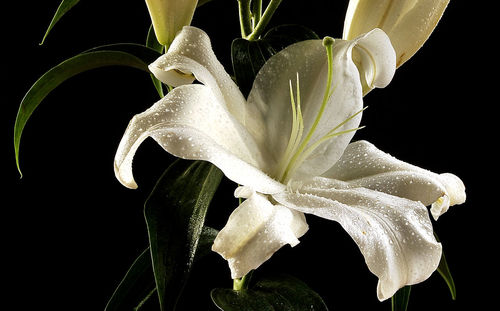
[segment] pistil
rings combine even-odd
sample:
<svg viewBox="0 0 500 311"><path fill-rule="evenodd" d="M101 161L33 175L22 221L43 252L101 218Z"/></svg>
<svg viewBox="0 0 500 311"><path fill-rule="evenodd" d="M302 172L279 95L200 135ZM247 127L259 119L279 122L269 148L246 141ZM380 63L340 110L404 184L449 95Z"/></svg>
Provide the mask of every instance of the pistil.
<svg viewBox="0 0 500 311"><path fill-rule="evenodd" d="M282 182L286 182L291 172L292 167L297 167L294 164L300 155L305 149L314 133L324 112L328 101L334 90L332 90L333 68L333 49L334 39L330 37L325 37L323 40L323 46L326 48L328 63L327 83L321 106L313 124L310 129L306 137L298 147L292 147L293 155L289 160L288 155L285 151L285 158L282 159L282 162L287 163L286 168L280 172L279 179ZM297 82L297 91L298 97L297 101L300 102L299 84ZM294 108L293 97L292 97L292 105ZM298 137L298 141L300 141L302 137ZM294 113L293 119L295 119L295 115ZM294 134L293 130L291 134ZM302 118L301 112L300 115Z"/></svg>
<svg viewBox="0 0 500 311"><path fill-rule="evenodd" d="M328 66L327 83L322 102L319 110L314 121L305 138L302 139L304 127L304 123L300 103L300 92L299 77L297 73L296 97L294 97L292 83L290 79L290 92L292 116L292 127L290 137L285 151L279 163L276 176L279 181L286 184L297 168L323 143L338 136L361 129L361 127L339 131L336 131L367 108L364 108L352 115L332 129L322 137L314 142L310 144L312 138L321 119L328 103L335 90L332 85L333 79L333 49L334 39L326 36L323 40L323 44L326 49L328 61Z"/></svg>

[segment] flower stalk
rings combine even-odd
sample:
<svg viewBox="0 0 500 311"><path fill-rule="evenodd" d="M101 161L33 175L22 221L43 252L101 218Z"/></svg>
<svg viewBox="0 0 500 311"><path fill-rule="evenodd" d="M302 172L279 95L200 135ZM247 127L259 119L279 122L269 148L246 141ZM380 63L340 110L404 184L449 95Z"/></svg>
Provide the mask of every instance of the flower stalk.
<svg viewBox="0 0 500 311"><path fill-rule="evenodd" d="M251 12L250 10L251 0L238 0L239 14L240 23L241 37L246 38L253 30L251 19Z"/></svg>
<svg viewBox="0 0 500 311"><path fill-rule="evenodd" d="M251 278L252 272L251 270L250 272L241 278L239 278L233 279L233 290L238 291L240 291L244 289L248 289L249 282Z"/></svg>
<svg viewBox="0 0 500 311"><path fill-rule="evenodd" d="M262 11L262 0L238 0L240 24L241 34L242 38L252 41L257 40L262 34L280 4L281 4L282 0L271 0L263 14Z"/></svg>

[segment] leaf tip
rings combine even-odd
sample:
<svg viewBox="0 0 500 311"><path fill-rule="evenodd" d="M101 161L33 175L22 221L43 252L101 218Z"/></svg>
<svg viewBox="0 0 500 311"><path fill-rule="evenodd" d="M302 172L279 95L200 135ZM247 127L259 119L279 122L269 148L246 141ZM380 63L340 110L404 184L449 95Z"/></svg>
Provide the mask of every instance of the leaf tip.
<svg viewBox="0 0 500 311"><path fill-rule="evenodd" d="M19 160L17 156L16 157L16 164L19 175L19 179L22 179L23 178L23 174L21 170Z"/></svg>

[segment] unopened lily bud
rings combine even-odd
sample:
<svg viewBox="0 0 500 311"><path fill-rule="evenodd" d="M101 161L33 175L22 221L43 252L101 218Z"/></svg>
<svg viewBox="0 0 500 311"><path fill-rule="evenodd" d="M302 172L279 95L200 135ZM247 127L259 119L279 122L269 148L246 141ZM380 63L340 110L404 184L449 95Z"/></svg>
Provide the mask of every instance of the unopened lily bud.
<svg viewBox="0 0 500 311"><path fill-rule="evenodd" d="M172 42L177 32L181 30L183 26L190 25L194 12L197 6L198 0L145 0L152 20L153 26L158 42L163 45L167 45Z"/></svg>
<svg viewBox="0 0 500 311"><path fill-rule="evenodd" d="M419 48L424 44L436 26L444 12L450 0L350 0L344 23L343 39L351 40L375 28L380 28L388 35L396 52L396 62L397 68L414 55Z"/></svg>

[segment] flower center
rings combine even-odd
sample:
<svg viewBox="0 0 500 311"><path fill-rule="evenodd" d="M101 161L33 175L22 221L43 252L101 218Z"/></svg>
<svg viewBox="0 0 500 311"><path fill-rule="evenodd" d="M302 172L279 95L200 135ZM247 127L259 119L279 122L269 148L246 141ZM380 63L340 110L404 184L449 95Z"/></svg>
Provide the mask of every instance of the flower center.
<svg viewBox="0 0 500 311"><path fill-rule="evenodd" d="M340 135L361 129L362 127L336 132L342 126L360 113L366 108L360 110L336 126L319 139L313 142L311 140L314 134L326 108L328 102L335 90L336 86L332 88L333 72L333 49L334 39L326 36L323 40L323 44L326 49L328 61L328 69L326 89L322 101L320 108L312 125L304 139L303 140L304 128L304 123L301 108L299 76L297 72L296 92L295 97L292 82L290 79L290 91L292 118L292 125L290 137L286 148L277 168L277 179L283 183L287 183L296 170L312 153L316 149L323 143Z"/></svg>

